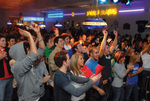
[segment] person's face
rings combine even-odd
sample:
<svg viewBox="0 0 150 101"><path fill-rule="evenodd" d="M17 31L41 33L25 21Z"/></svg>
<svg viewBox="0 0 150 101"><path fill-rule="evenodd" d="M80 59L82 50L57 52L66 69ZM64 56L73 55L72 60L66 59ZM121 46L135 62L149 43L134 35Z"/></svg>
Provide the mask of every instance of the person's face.
<svg viewBox="0 0 150 101"><path fill-rule="evenodd" d="M64 41L61 37L60 39L59 37L57 45L59 48L63 48L64 46Z"/></svg>
<svg viewBox="0 0 150 101"><path fill-rule="evenodd" d="M1 48L5 48L6 46L6 38L0 38L0 46Z"/></svg>
<svg viewBox="0 0 150 101"><path fill-rule="evenodd" d="M71 45L75 44L74 43L74 39L73 37L70 41Z"/></svg>
<svg viewBox="0 0 150 101"><path fill-rule="evenodd" d="M97 48L95 49L94 49L91 55L92 58L96 61L98 61L99 56L99 52Z"/></svg>
<svg viewBox="0 0 150 101"><path fill-rule="evenodd" d="M136 62L140 62L140 54L136 60Z"/></svg>
<svg viewBox="0 0 150 101"><path fill-rule="evenodd" d="M125 61L125 57L121 58L119 61L120 63L124 63Z"/></svg>
<svg viewBox="0 0 150 101"><path fill-rule="evenodd" d="M133 54L135 50L133 49L131 49L130 54Z"/></svg>
<svg viewBox="0 0 150 101"><path fill-rule="evenodd" d="M11 46L13 46L16 42L14 38L12 38L12 40L11 38L9 42L8 40L8 44Z"/></svg>
<svg viewBox="0 0 150 101"><path fill-rule="evenodd" d="M82 55L79 55L79 57L77 61L77 65L79 68L77 69L81 69L81 68L84 64L84 60Z"/></svg>
<svg viewBox="0 0 150 101"><path fill-rule="evenodd" d="M140 41L139 46L142 47L143 45L142 41Z"/></svg>
<svg viewBox="0 0 150 101"><path fill-rule="evenodd" d="M65 38L65 43L68 44L69 44L70 40L70 38L68 37Z"/></svg>
<svg viewBox="0 0 150 101"><path fill-rule="evenodd" d="M107 46L106 44L105 49L104 51L105 55L109 55L110 53L109 49L110 49L108 45Z"/></svg>
<svg viewBox="0 0 150 101"><path fill-rule="evenodd" d="M125 48L125 42L122 42L121 45L122 48Z"/></svg>
<svg viewBox="0 0 150 101"><path fill-rule="evenodd" d="M77 52L82 53L82 45L80 44L77 45L77 50L75 51L79 51Z"/></svg>
<svg viewBox="0 0 150 101"><path fill-rule="evenodd" d="M54 45L54 37L50 38L49 39L47 45L48 47L52 47L50 46Z"/></svg>
<svg viewBox="0 0 150 101"><path fill-rule="evenodd" d="M83 35L82 37L83 41L86 41L86 35Z"/></svg>
<svg viewBox="0 0 150 101"><path fill-rule="evenodd" d="M92 46L92 44L89 44L87 48L88 48L88 51Z"/></svg>

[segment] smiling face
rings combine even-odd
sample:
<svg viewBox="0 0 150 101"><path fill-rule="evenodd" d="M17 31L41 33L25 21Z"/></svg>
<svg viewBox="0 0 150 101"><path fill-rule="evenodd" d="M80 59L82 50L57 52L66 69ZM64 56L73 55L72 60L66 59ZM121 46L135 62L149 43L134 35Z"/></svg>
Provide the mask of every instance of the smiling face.
<svg viewBox="0 0 150 101"><path fill-rule="evenodd" d="M14 45L16 42L14 38L11 38L8 42L8 43L10 47Z"/></svg>
<svg viewBox="0 0 150 101"><path fill-rule="evenodd" d="M79 57L77 61L77 65L79 68L78 67L79 71L84 64L84 60L82 55L79 55Z"/></svg>
<svg viewBox="0 0 150 101"><path fill-rule="evenodd" d="M99 56L99 52L97 48L93 49L92 53L90 53L91 56L93 60L98 61Z"/></svg>
<svg viewBox="0 0 150 101"><path fill-rule="evenodd" d="M55 43L57 47L62 48L64 47L64 40L61 38L59 38L58 41L58 43Z"/></svg>
<svg viewBox="0 0 150 101"><path fill-rule="evenodd" d="M1 39L0 37L0 48L2 48L2 49L6 47L6 38L2 37Z"/></svg>

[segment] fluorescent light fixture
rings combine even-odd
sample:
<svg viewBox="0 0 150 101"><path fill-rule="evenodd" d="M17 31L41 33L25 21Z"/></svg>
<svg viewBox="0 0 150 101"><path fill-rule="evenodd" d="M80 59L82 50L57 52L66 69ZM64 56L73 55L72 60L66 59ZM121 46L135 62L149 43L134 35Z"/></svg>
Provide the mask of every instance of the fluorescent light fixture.
<svg viewBox="0 0 150 101"><path fill-rule="evenodd" d="M17 26L23 26L23 23L19 22L18 21Z"/></svg>
<svg viewBox="0 0 150 101"><path fill-rule="evenodd" d="M131 10L119 10L119 13L130 12L137 12L144 11L144 9L133 9Z"/></svg>
<svg viewBox="0 0 150 101"><path fill-rule="evenodd" d="M9 21L8 20L7 25L11 25L13 24Z"/></svg>
<svg viewBox="0 0 150 101"><path fill-rule="evenodd" d="M23 17L23 20L26 21L44 21L44 17Z"/></svg>

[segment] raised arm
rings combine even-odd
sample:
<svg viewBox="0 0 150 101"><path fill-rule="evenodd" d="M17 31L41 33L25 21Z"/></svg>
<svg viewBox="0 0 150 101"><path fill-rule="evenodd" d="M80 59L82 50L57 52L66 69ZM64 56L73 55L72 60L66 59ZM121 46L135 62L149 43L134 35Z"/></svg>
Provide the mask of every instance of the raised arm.
<svg viewBox="0 0 150 101"><path fill-rule="evenodd" d="M23 30L19 28L19 33L23 36L27 38L28 38L30 47L30 51L36 54L38 54L37 51L37 49L33 39L31 35L28 31L24 30Z"/></svg>
<svg viewBox="0 0 150 101"><path fill-rule="evenodd" d="M78 88L75 88L71 83L65 86L64 89L65 90L71 94L78 97L79 96L89 89L90 87L91 89L91 86L101 78L101 74L97 74L99 75L94 76L91 78L90 79L86 84Z"/></svg>
<svg viewBox="0 0 150 101"><path fill-rule="evenodd" d="M43 39L42 34L41 36L40 28L37 24L33 23L32 24L30 27L36 32L39 44L39 47L45 49L46 49Z"/></svg>
<svg viewBox="0 0 150 101"><path fill-rule="evenodd" d="M115 38L112 45L111 45L110 49L110 53L113 53L114 49L116 48L118 41L117 42L118 38L118 31L114 30L113 33L114 31Z"/></svg>
<svg viewBox="0 0 150 101"><path fill-rule="evenodd" d="M103 29L103 35L104 35L103 39L101 43L99 54L99 57L102 57L104 53L104 50L106 45L106 41L108 33L109 32L105 29Z"/></svg>
<svg viewBox="0 0 150 101"><path fill-rule="evenodd" d="M141 54L142 52L142 55L147 52L150 48L150 42L147 47L143 50L142 50Z"/></svg>

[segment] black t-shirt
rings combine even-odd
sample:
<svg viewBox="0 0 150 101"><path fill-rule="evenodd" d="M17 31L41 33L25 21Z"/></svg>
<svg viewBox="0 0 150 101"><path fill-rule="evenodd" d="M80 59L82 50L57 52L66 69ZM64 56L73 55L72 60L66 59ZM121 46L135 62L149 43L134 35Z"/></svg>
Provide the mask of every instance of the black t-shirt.
<svg viewBox="0 0 150 101"><path fill-rule="evenodd" d="M103 66L104 66L104 69L102 71L102 76L103 80L105 80L109 78L110 76L111 78L111 56L110 55L108 56L103 55L101 58L100 57L98 63Z"/></svg>

